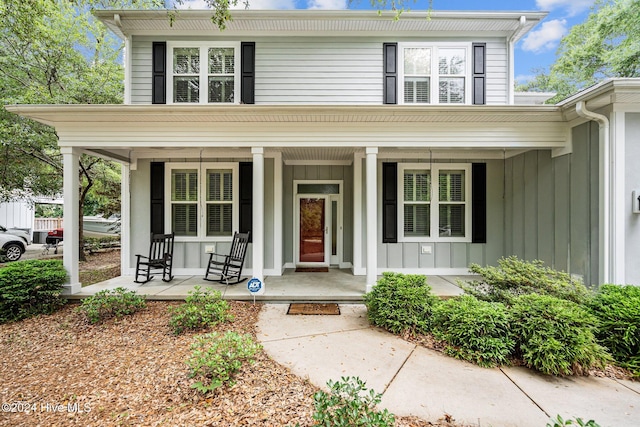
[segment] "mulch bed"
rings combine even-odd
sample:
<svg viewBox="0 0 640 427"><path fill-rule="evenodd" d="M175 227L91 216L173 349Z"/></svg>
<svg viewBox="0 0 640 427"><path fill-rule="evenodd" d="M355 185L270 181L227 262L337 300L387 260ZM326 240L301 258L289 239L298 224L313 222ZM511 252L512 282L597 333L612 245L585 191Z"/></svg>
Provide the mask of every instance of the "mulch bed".
<svg viewBox="0 0 640 427"><path fill-rule="evenodd" d="M180 304L176 302L153 301L147 303L147 308L133 315L94 326L87 324L75 310L76 304L70 304L55 314L0 326L0 402L9 403L28 402L31 409L27 414L20 405L21 412L0 412L0 426L74 426L139 425L260 426L313 425L313 395L319 389L306 380L296 376L261 352L253 366L246 365L241 370L233 387L224 387L205 396L190 387L194 380L189 378L186 363L195 333L174 336L168 326L169 316L168 307ZM231 302L235 321L214 328L219 331L233 330L254 335L260 304ZM452 426L445 420L433 423L411 417L397 419L396 426Z"/></svg>

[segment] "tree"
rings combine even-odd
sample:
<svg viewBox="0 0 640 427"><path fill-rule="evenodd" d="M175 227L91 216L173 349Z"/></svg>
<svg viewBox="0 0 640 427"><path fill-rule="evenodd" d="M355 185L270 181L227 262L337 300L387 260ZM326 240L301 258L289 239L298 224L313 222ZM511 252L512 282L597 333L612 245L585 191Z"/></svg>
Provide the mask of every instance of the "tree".
<svg viewBox="0 0 640 427"><path fill-rule="evenodd" d="M548 72L539 71L533 81L519 88L526 90L556 91L558 95L549 102L556 102L583 88L593 84L605 78L618 77L640 77L640 4L640 0L601 0L596 3L593 11L584 23L574 26L562 40L557 52L557 59Z"/></svg>

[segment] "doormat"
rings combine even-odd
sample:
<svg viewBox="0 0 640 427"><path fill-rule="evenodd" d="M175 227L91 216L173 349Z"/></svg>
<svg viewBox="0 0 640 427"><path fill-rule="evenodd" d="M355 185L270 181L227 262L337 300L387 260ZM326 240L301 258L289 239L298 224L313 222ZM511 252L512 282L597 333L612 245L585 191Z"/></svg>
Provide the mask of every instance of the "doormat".
<svg viewBox="0 0 640 427"><path fill-rule="evenodd" d="M326 267L297 267L294 272L328 272L330 268Z"/></svg>
<svg viewBox="0 0 640 427"><path fill-rule="evenodd" d="M287 312L288 315L340 315L340 310L338 304L332 303L291 303Z"/></svg>

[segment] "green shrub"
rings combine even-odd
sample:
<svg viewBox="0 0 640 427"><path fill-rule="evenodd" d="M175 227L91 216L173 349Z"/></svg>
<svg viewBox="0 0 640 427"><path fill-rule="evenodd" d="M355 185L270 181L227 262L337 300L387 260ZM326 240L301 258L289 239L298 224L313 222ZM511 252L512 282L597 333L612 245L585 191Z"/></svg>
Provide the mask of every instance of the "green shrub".
<svg viewBox="0 0 640 427"><path fill-rule="evenodd" d="M515 344L510 333L510 317L503 303L494 303L481 301L472 296L464 295L460 297L448 300L435 307L433 313L433 333L436 338L446 342L445 353L456 358L470 361L484 367L509 364L509 357L514 349Z"/></svg>
<svg viewBox="0 0 640 427"><path fill-rule="evenodd" d="M604 348L597 343L594 335L597 319L583 307L573 302L546 295L531 294L515 298L512 308L512 331L517 340L516 344L526 365L547 374L556 375L567 375L583 372L593 367L603 367L610 357Z"/></svg>
<svg viewBox="0 0 640 427"><path fill-rule="evenodd" d="M83 314L90 323L95 324L114 317L119 318L123 316L132 314L145 307L146 303L144 297L136 294L135 291L129 291L121 286L112 290L103 290L90 297L84 299L77 310Z"/></svg>
<svg viewBox="0 0 640 427"><path fill-rule="evenodd" d="M229 312L230 307L226 300L222 300L220 292L207 289L202 293L199 286L195 286L193 291L189 292L184 304L169 309L173 314L169 322L174 334L178 335L187 330L196 330L205 328L225 321L232 320L233 316Z"/></svg>
<svg viewBox="0 0 640 427"><path fill-rule="evenodd" d="M233 376L240 370L243 362L255 363L254 355L262 348L259 344L255 343L250 335L241 335L235 332L228 332L221 336L216 331L212 333L196 337L191 347L192 355L186 362L191 369L190 377L199 379L191 386L203 393L212 391L226 383L230 385L234 384Z"/></svg>
<svg viewBox="0 0 640 427"><path fill-rule="evenodd" d="M551 423L547 423L546 427L562 427L571 425L575 425L581 427L600 427L600 425L593 420L584 421L580 418L572 419L563 419L559 414L555 419L551 419Z"/></svg>
<svg viewBox="0 0 640 427"><path fill-rule="evenodd" d="M433 307L439 302L438 298L431 293L431 287L427 285L425 275L406 275L397 273L385 272L382 277L373 288L371 292L364 296L364 301L368 311L368 317L371 324L384 328L393 333L399 334L407 332L414 333L427 333L430 329L430 318Z"/></svg>
<svg viewBox="0 0 640 427"><path fill-rule="evenodd" d="M600 342L609 349L615 359L623 366L633 371L636 376L640 376L640 287L629 285L625 286L607 285L602 285L599 292L590 304L593 311L600 321L597 336Z"/></svg>
<svg viewBox="0 0 640 427"><path fill-rule="evenodd" d="M467 282L460 282L460 286L468 293L482 300L510 303L513 298L520 295L533 294L548 295L578 303L586 303L592 294L579 280L573 280L569 274L546 267L543 262L538 260L530 262L523 261L514 256L498 259L498 267L493 266L483 267L472 263L469 271L482 276L481 280Z"/></svg>
<svg viewBox="0 0 640 427"><path fill-rule="evenodd" d="M368 390L365 386L365 382L357 377L342 377L341 381L336 382L328 381L327 385L330 389L329 393L321 391L314 394L314 403L315 411L313 418L319 426L341 426L386 427L393 426L395 422L395 416L387 410L376 411L375 406L380 403L382 395L375 393L374 389Z"/></svg>
<svg viewBox="0 0 640 427"><path fill-rule="evenodd" d="M66 299L62 296L63 286L67 278L67 274L60 260L29 260L11 263L0 269L0 323L19 320L39 314L49 314L60 308L66 303Z"/></svg>

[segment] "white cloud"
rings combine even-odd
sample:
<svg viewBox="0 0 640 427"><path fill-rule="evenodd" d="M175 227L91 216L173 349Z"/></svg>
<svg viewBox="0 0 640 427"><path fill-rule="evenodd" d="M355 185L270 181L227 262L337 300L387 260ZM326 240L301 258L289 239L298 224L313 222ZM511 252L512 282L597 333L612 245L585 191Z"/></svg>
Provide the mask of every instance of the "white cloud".
<svg viewBox="0 0 640 427"><path fill-rule="evenodd" d="M560 20L553 20L542 23L540 29L530 32L528 36L523 40L522 47L523 51L528 51L536 53L540 53L554 49L560 40L568 31L566 19Z"/></svg>
<svg viewBox="0 0 640 427"><path fill-rule="evenodd" d="M347 9L347 0L307 0L307 9L319 9L338 10Z"/></svg>
<svg viewBox="0 0 640 427"><path fill-rule="evenodd" d="M249 0L249 9L255 10L262 9L272 10L279 9L295 9L295 0ZM192 9L196 10L201 9L210 9L210 8L205 0L185 0L183 4L177 7L181 9ZM239 0L237 5L229 7L232 9L245 9L245 0Z"/></svg>
<svg viewBox="0 0 640 427"><path fill-rule="evenodd" d="M515 76L515 82L518 84L524 84L532 81L535 79L535 75L524 75L523 74Z"/></svg>
<svg viewBox="0 0 640 427"><path fill-rule="evenodd" d="M540 9L548 11L553 11L559 9L566 10L571 16L576 15L584 11L589 9L595 2L595 0L536 0L536 4Z"/></svg>

